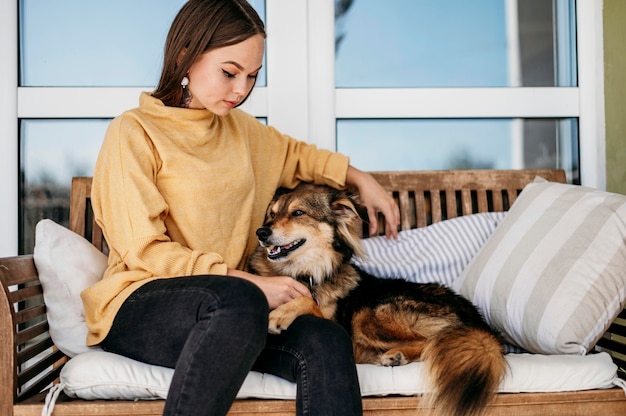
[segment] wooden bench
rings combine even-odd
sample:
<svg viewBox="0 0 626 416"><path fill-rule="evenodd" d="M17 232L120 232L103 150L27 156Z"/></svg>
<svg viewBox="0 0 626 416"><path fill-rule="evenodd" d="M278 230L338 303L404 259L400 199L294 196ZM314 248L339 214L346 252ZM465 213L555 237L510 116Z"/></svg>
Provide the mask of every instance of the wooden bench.
<svg viewBox="0 0 626 416"><path fill-rule="evenodd" d="M0 416L37 416L41 414L47 387L59 377L59 372L67 359L55 346L49 335L45 305L32 254L0 259L0 277L3 289L0 300ZM401 211L401 228L405 230L424 226L447 219L479 212L508 210L523 187L538 175L551 181L565 182L565 173L559 170L477 170L467 171L379 172L373 174L397 200ZM487 415L626 415L626 396L620 388L613 389L556 393L499 394L487 410ZM94 401L72 400L62 394L56 404L53 415L161 415L164 401ZM84 236L100 249L106 251L106 246L100 229L93 220L90 204L91 178L73 178L70 208L70 229ZM364 415L404 416L426 414L426 409L415 410L419 405L420 397L389 396L363 398ZM246 400L236 400L230 411L231 415L253 415L278 416L295 415L295 402L288 400ZM600 344L604 350L610 350L619 368L626 368L626 315L623 311Z"/></svg>

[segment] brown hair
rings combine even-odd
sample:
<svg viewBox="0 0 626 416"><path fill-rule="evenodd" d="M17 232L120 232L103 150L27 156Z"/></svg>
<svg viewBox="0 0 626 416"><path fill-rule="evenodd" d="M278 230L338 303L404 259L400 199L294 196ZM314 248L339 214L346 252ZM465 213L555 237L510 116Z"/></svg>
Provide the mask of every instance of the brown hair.
<svg viewBox="0 0 626 416"><path fill-rule="evenodd" d="M257 34L266 35L263 22L255 11L246 0L189 0L179 11L170 28L165 44L163 68L158 86L152 95L161 100L168 106L179 106L182 98L181 82L191 66L200 55L214 49L239 43Z"/></svg>

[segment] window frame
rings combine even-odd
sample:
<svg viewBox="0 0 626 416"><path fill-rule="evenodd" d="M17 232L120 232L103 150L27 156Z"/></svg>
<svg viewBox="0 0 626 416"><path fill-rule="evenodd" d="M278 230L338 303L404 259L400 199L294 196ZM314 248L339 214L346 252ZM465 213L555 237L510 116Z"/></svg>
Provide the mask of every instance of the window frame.
<svg viewBox="0 0 626 416"><path fill-rule="evenodd" d="M269 124L290 135L331 150L336 148L336 120L344 118L504 118L532 117L579 118L581 181L583 185L604 190L606 186L603 35L602 17L603 1L576 1L578 87L442 88L370 89L343 89L334 87L334 0L266 0L266 17L268 22L267 57L267 87L258 87L242 108L257 117L266 117ZM18 87L19 52L18 47L18 0L3 2L0 7L0 53L5 57L0 64L3 75L0 79L0 141L3 150L0 157L0 191L4 201L0 208L0 256L17 255L19 190L19 151L18 128L20 118L113 118L124 110L137 106L139 92L151 90L152 86L125 88L99 88ZM518 0L505 0L512 8Z"/></svg>

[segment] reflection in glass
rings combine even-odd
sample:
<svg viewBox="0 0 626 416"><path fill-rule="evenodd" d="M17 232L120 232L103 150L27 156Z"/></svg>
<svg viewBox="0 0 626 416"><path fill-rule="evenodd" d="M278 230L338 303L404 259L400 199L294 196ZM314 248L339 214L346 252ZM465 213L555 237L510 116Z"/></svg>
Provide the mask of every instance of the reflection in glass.
<svg viewBox="0 0 626 416"><path fill-rule="evenodd" d="M95 163L109 120L95 120L21 120L20 125L21 150L20 171L20 253L31 253L34 246L34 228L39 219L48 218L67 226L69 219L69 195L72 176L92 176Z"/></svg>
<svg viewBox="0 0 626 416"><path fill-rule="evenodd" d="M378 0L336 0L336 87L343 88L479 87L556 86L576 86L575 43L575 0L472 1L462 0L391 0L383 2Z"/></svg>
<svg viewBox="0 0 626 416"><path fill-rule="evenodd" d="M103 87L157 86L162 64L163 48L168 29L173 19L186 0L118 0L96 1L72 0L19 0L20 24L20 85L43 87L71 86L82 87ZM251 0L250 2L265 21L265 0ZM265 71L259 74L257 86L265 86Z"/></svg>
<svg viewBox="0 0 626 416"><path fill-rule="evenodd" d="M351 162L357 168L370 171L385 170L491 169L554 168L564 169L570 182L579 183L578 130L577 119L436 119L352 120L345 119L337 121L337 151L350 156Z"/></svg>

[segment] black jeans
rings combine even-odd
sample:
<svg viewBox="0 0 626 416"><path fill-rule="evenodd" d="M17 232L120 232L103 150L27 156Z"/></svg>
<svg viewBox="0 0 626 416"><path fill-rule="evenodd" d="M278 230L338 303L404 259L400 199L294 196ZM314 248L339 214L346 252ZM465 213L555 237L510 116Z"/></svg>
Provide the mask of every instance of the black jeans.
<svg viewBox="0 0 626 416"><path fill-rule="evenodd" d="M255 285L243 279L221 276L193 276L187 277L156 280L146 284L130 296L122 306L103 345L105 350L145 362L175 369L165 405L164 415L226 415L245 377L251 369L276 375L297 383L297 415L345 416L362 414L361 399L350 339L345 329L330 321L310 316L299 317L288 330L278 335L267 335L268 306L265 296Z"/></svg>

